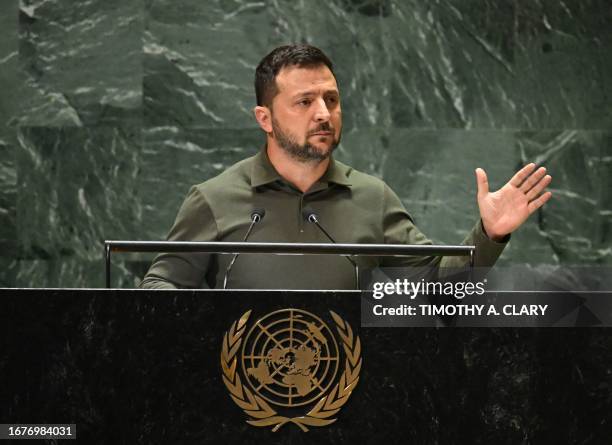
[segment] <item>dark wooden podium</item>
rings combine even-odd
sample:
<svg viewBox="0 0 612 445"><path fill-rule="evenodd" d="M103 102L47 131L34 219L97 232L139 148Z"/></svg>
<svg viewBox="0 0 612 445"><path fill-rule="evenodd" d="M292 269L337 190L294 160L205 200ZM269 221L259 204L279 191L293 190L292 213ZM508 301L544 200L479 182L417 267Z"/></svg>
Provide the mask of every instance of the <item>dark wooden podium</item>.
<svg viewBox="0 0 612 445"><path fill-rule="evenodd" d="M239 291L168 291L73 289L0 289L0 420L4 423L76 423L78 443L93 444L370 443L459 444L609 443L612 433L612 335L608 328L521 329L515 328L361 328L359 292ZM273 432L272 428L247 425L248 415L231 397L222 377L221 355L224 335L241 315L252 310L249 322L274 311L288 308L298 309L317 315L335 330L331 310L348 323L360 340L362 364L358 383L347 402L332 417L338 419L329 426L313 426L306 433L290 422Z"/></svg>

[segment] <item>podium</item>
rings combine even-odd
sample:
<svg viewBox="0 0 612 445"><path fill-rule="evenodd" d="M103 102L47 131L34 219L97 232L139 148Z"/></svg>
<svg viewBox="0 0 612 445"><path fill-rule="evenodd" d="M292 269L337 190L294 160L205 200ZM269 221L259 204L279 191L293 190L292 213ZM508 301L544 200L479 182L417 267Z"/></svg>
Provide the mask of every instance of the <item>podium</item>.
<svg viewBox="0 0 612 445"><path fill-rule="evenodd" d="M476 328L446 329L422 328L360 328L359 292L241 291L58 289L0 289L1 337L0 367L1 399L0 417L4 423L75 423L78 444L213 444L408 443L415 444L496 443L505 444L528 443L605 443L610 439L612 405L609 368L612 361L610 330L603 328L558 329ZM285 423L273 432L274 422L269 426L253 426L246 421L256 419L235 401L224 382L223 343L231 329L250 310L240 341L245 341L252 326L266 315L289 309L294 310L294 321L308 313L318 317L313 326L322 331L322 323L337 333L337 324L332 312L353 329L350 354L357 354L355 344L359 337L361 366L357 372L351 364L351 378L360 377L349 398L328 418L336 421L326 426L307 425L307 433L295 423ZM286 368L303 374L306 367L297 368L297 357L285 354L270 365L271 374L285 362ZM296 416L305 415L313 405L290 408ZM255 394L247 376L242 376L241 387ZM341 365L330 388L346 375ZM347 353L337 336L342 365ZM237 356L240 346L225 355Z"/></svg>

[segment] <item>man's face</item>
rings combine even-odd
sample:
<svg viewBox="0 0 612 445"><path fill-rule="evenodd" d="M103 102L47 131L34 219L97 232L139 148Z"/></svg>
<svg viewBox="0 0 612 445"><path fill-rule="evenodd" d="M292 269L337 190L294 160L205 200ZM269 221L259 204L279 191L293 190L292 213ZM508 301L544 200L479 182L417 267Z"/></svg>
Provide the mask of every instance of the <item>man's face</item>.
<svg viewBox="0 0 612 445"><path fill-rule="evenodd" d="M278 89L278 94L274 97L271 109L273 138L277 141L278 145L295 159L302 162L319 162L329 157L340 141L342 124L339 92L333 73L324 65L314 67L302 68L294 66L283 68L276 77L276 82Z"/></svg>

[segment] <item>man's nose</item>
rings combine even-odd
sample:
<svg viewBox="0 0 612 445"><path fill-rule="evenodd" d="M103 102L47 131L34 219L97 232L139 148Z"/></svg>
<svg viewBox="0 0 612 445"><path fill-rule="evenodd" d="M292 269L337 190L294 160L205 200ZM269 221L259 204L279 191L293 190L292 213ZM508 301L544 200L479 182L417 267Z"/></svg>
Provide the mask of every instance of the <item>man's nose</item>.
<svg viewBox="0 0 612 445"><path fill-rule="evenodd" d="M320 122L325 122L329 121L330 117L330 113L326 102L323 98L319 98L315 103L316 108L314 116L315 121Z"/></svg>

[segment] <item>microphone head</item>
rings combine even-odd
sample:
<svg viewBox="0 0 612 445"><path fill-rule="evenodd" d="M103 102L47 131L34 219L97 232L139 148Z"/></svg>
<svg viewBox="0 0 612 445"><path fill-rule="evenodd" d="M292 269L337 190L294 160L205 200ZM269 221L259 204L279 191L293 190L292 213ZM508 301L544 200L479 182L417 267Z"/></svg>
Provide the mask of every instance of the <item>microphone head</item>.
<svg viewBox="0 0 612 445"><path fill-rule="evenodd" d="M265 209L261 208L254 208L251 214L251 220L255 222L258 222L262 220L265 215Z"/></svg>
<svg viewBox="0 0 612 445"><path fill-rule="evenodd" d="M302 215L305 220L309 222L315 223L318 220L317 215L311 208L307 207L306 207L302 209Z"/></svg>

